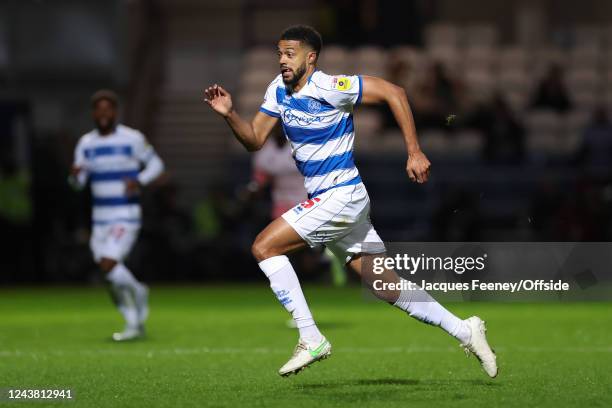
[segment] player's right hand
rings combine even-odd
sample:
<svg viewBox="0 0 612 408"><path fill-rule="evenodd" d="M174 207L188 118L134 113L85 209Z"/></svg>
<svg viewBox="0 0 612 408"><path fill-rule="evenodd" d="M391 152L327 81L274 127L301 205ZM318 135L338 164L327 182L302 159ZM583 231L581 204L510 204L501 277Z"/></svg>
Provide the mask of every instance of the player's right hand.
<svg viewBox="0 0 612 408"><path fill-rule="evenodd" d="M76 177L80 172L82 169L82 167L80 166L73 165L71 168L70 172L70 176Z"/></svg>
<svg viewBox="0 0 612 408"><path fill-rule="evenodd" d="M204 91L205 96L204 100L211 108L224 117L227 117L232 111L233 106L231 96L226 90L219 85L215 84L214 86L206 88Z"/></svg>
<svg viewBox="0 0 612 408"><path fill-rule="evenodd" d="M141 186L137 179L124 179L125 187L126 194L130 196L134 196L138 194L140 192Z"/></svg>
<svg viewBox="0 0 612 408"><path fill-rule="evenodd" d="M83 169L83 167L75 165L73 165L70 170L70 173L67 179L68 183L73 189L77 191L81 190L84 186L84 183L79 182L79 174Z"/></svg>

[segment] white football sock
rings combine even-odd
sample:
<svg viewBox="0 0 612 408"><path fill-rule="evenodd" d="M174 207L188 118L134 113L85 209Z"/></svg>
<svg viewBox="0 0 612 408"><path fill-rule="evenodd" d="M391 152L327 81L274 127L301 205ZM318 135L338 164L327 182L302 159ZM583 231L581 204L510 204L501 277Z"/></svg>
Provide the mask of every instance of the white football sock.
<svg viewBox="0 0 612 408"><path fill-rule="evenodd" d="M270 281L270 286L280 302L292 316L300 333L300 338L308 343L319 343L323 338L315 323L304 296L297 276L287 256L282 255L272 257L260 262L259 265Z"/></svg>
<svg viewBox="0 0 612 408"><path fill-rule="evenodd" d="M130 271L125 265L121 263L117 263L113 269L109 272L108 276L108 280L118 285L127 286L136 290L141 290L143 287L141 283L136 280L136 279Z"/></svg>
<svg viewBox="0 0 612 408"><path fill-rule="evenodd" d="M450 312L429 295L426 291L417 286L417 290L402 290L398 299L393 305L405 311L412 317L425 323L440 327L458 340L463 344L467 344L470 340L471 332L469 328L465 322Z"/></svg>
<svg viewBox="0 0 612 408"><path fill-rule="evenodd" d="M125 319L127 327L132 328L136 328L139 324L138 313L134 296L134 291L138 290L142 290L143 286L138 282L127 268L122 264L118 263L107 276L107 279L111 282L112 288L117 304L118 309Z"/></svg>

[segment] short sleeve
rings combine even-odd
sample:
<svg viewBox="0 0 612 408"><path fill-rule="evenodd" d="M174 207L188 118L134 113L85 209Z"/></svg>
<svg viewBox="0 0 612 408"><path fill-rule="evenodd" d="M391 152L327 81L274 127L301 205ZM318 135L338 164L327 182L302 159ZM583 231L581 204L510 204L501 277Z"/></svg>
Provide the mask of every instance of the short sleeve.
<svg viewBox="0 0 612 408"><path fill-rule="evenodd" d="M87 161L86 157L85 144L82 138L77 144L74 154L74 160L73 165L76 167L86 167L86 161Z"/></svg>
<svg viewBox="0 0 612 408"><path fill-rule="evenodd" d="M268 87L265 94L263 103L259 110L264 113L268 115L276 118L280 118L280 111L278 105L276 96L277 84L277 79L275 79Z"/></svg>
<svg viewBox="0 0 612 408"><path fill-rule="evenodd" d="M352 111L353 106L357 105L361 102L362 94L362 78L360 75L346 76L342 75L334 76L323 74L317 78L317 87L320 94L323 99L338 109L345 111Z"/></svg>
<svg viewBox="0 0 612 408"><path fill-rule="evenodd" d="M135 157L141 162L145 164L149 162L151 158L155 156L155 151L152 145L148 142L146 138L142 133L138 132L138 136L135 142L134 149Z"/></svg>

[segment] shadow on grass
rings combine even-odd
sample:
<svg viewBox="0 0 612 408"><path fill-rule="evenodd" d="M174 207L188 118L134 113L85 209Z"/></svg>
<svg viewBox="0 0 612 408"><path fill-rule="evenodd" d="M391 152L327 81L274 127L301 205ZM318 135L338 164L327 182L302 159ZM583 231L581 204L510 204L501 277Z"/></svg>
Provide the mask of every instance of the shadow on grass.
<svg viewBox="0 0 612 408"><path fill-rule="evenodd" d="M411 379L389 378L379 378L377 379L358 379L339 382L321 383L311 383L296 385L296 388L300 388L306 390L313 389L329 389L358 386L400 386L413 387L417 386L422 387L453 388L467 385L476 386L499 387L503 384L493 382L490 380L463 379L447 380L423 380Z"/></svg>
<svg viewBox="0 0 612 408"><path fill-rule="evenodd" d="M323 322L318 322L317 325L320 329L326 330L333 329L344 329L349 328L354 326L355 325L347 322L339 321L321 321Z"/></svg>
<svg viewBox="0 0 612 408"><path fill-rule="evenodd" d="M348 322L338 321L324 321L320 322L317 322L317 327L323 331L340 329L345 330L343 329L351 328L355 326L354 324ZM293 330L296 328L292 324L292 320L285 320L284 326L282 323L276 322L269 324L268 327L275 330L282 329L286 329Z"/></svg>
<svg viewBox="0 0 612 408"><path fill-rule="evenodd" d="M155 339L147 335L146 336L127 340L120 340L118 341L113 339L112 336L109 336L101 338L97 338L96 342L106 344L140 344L140 345L148 343L153 343Z"/></svg>

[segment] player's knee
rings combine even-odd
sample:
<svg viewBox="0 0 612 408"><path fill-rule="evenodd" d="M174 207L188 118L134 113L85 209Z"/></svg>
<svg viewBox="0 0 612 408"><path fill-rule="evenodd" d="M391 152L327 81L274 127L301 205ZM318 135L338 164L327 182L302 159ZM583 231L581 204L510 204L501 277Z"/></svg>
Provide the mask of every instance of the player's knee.
<svg viewBox="0 0 612 408"><path fill-rule="evenodd" d="M280 255L274 251L266 241L264 237L260 233L257 237L252 245L251 250L252 254L258 262L260 262L273 256Z"/></svg>
<svg viewBox="0 0 612 408"><path fill-rule="evenodd" d="M109 258L102 258L99 264L100 269L105 273L109 273L117 264L117 261L114 260Z"/></svg>
<svg viewBox="0 0 612 408"><path fill-rule="evenodd" d="M258 239L256 239L254 243L252 245L251 250L252 254L257 261L258 262L260 262L268 258L267 253L267 249L265 245Z"/></svg>

